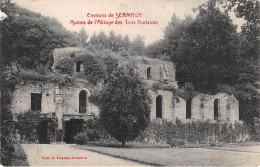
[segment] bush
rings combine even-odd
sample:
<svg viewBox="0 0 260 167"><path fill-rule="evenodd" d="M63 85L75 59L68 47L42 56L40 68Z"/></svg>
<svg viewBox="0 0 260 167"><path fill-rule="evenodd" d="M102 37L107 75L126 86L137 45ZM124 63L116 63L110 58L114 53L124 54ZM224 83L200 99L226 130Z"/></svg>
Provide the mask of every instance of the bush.
<svg viewBox="0 0 260 167"><path fill-rule="evenodd" d="M255 132L252 137L252 139L256 141L260 141L260 118L254 118L254 128Z"/></svg>
<svg viewBox="0 0 260 167"><path fill-rule="evenodd" d="M15 153L14 157L12 161L12 166L29 166L27 159L27 156L25 152L24 151L24 150L20 144L15 144Z"/></svg>
<svg viewBox="0 0 260 167"><path fill-rule="evenodd" d="M89 142L89 138L87 133L83 132L84 133L78 133L74 138L74 139L77 145L78 144L83 145L88 143Z"/></svg>
<svg viewBox="0 0 260 167"><path fill-rule="evenodd" d="M181 139L177 139L173 138L168 140L167 139L167 144L169 144L173 147L180 146L184 146L185 145L185 141Z"/></svg>
<svg viewBox="0 0 260 167"><path fill-rule="evenodd" d="M167 143L173 146L176 146L185 144L184 140L185 141L196 144L201 144L220 143L218 142L227 143L233 143L237 142L246 141L250 138L248 128L244 124L236 123L232 126L231 124L211 123L209 121L203 122L195 121L187 123L183 123L179 120L176 120L176 124L163 120L160 122L153 120L148 127L136 140L138 142L161 143Z"/></svg>
<svg viewBox="0 0 260 167"><path fill-rule="evenodd" d="M89 139L89 141L96 141L100 139L101 138L102 128L100 123L98 119L96 118L92 119L90 119L86 121L84 128L84 131L87 135Z"/></svg>
<svg viewBox="0 0 260 167"><path fill-rule="evenodd" d="M38 138L37 128L40 122L40 116L39 118L40 111L33 111L29 110L29 111L23 113L19 113L17 116L18 123L17 121L16 127L20 132L21 136L25 136L26 140L25 142L35 142L39 139Z"/></svg>

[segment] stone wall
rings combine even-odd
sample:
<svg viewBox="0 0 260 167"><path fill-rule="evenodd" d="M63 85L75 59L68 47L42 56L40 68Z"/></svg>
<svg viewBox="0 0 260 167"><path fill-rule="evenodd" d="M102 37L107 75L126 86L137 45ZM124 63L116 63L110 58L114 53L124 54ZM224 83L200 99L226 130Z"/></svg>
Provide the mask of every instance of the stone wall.
<svg viewBox="0 0 260 167"><path fill-rule="evenodd" d="M157 59L151 59L147 57L141 56L133 56L132 58L124 59L119 59L118 66L127 68L131 66L135 68L133 69L139 74L142 79L149 80L153 80L155 81L162 80L166 79L171 82L175 82L175 66L172 62L164 61ZM147 69L150 68L150 72L151 78L147 78Z"/></svg>
<svg viewBox="0 0 260 167"><path fill-rule="evenodd" d="M18 113L27 111L31 109L31 93L35 93L42 94L41 111L43 113L47 113L54 112L55 110L56 104L54 100L54 87L56 87L52 84L40 84L28 83L23 84L25 85L20 85L16 87L16 89L13 94L12 105L12 109L13 113Z"/></svg>
<svg viewBox="0 0 260 167"><path fill-rule="evenodd" d="M228 122L234 124L234 123L239 121L239 103L233 95L229 95L225 93L221 93L214 95L210 95L200 94L193 98L191 104L191 119L186 119L186 101L183 99L179 98L179 103L176 103L176 117L184 122L195 120L204 121L209 120L212 122L218 122L216 121L224 122ZM218 112L218 117L215 121L214 116L214 101L215 99L219 99Z"/></svg>
<svg viewBox="0 0 260 167"><path fill-rule="evenodd" d="M151 108L151 112L150 114L151 120L156 118L156 97L161 96L162 96L162 119L166 119L170 121L175 121L175 112L173 96L172 92L168 91L160 91L162 90L154 91L150 90L148 91L151 96L152 100Z"/></svg>
<svg viewBox="0 0 260 167"><path fill-rule="evenodd" d="M75 116L72 118L81 118L85 120L88 119L88 115L94 115L92 114L98 115L99 111L98 107L88 102L88 97L91 95L88 89L81 87L64 87L60 88L51 83L47 84L31 83L27 83L23 85L17 86L15 91L14 91L12 103L12 111L15 115L15 113L25 112L31 109L31 93L36 93L42 95L41 106L41 113L55 113L58 123L59 129L62 129L63 123L62 124L64 115ZM87 92L86 108L86 113L79 113L79 93L83 90Z"/></svg>
<svg viewBox="0 0 260 167"><path fill-rule="evenodd" d="M27 83L23 85L17 86L15 91L13 95L12 108L13 113L25 112L31 109L31 93L37 93L42 94L41 109L41 113L49 113L54 112L58 120L59 128L62 129L62 120L64 115L71 116L79 116L86 120L88 115L99 115L99 108L93 104L88 101L90 94L89 90L80 85L73 87L64 87L60 88L52 84L39 84ZM153 90L148 90L149 94L150 94L152 99L151 110L151 119L156 118L156 97L161 96L162 98L162 118L171 121L175 122L176 118L184 122L195 121L203 121L210 120L211 122L215 122L219 121L224 122L228 122L233 124L239 121L239 103L233 95L229 95L224 93L221 93L214 95L199 94L191 100L191 118L186 120L186 100L181 98L175 99L171 91ZM82 90L87 92L86 109L87 113L79 113L79 94ZM216 98L219 99L218 112L218 119L214 121L214 101Z"/></svg>

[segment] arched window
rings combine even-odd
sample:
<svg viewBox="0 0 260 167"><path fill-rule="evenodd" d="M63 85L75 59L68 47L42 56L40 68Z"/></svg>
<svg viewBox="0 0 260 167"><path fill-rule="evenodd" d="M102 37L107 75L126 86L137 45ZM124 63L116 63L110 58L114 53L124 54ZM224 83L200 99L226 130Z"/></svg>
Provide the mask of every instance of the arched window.
<svg viewBox="0 0 260 167"><path fill-rule="evenodd" d="M86 113L87 107L87 92L85 90L81 90L83 91L80 91L79 96L79 113Z"/></svg>
<svg viewBox="0 0 260 167"><path fill-rule="evenodd" d="M191 104L192 100L190 97L186 102L186 119L191 119Z"/></svg>
<svg viewBox="0 0 260 167"><path fill-rule="evenodd" d="M156 98L156 118L162 118L162 96L160 95L159 94Z"/></svg>
<svg viewBox="0 0 260 167"><path fill-rule="evenodd" d="M214 120L218 120L219 104L219 100L217 97L214 101Z"/></svg>
<svg viewBox="0 0 260 167"><path fill-rule="evenodd" d="M151 67L148 67L147 70L147 79L151 79Z"/></svg>

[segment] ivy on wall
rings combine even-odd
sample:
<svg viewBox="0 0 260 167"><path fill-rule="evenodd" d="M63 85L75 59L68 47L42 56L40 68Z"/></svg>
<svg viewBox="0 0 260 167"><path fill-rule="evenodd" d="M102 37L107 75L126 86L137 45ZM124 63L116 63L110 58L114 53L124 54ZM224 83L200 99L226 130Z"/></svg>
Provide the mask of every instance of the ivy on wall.
<svg viewBox="0 0 260 167"><path fill-rule="evenodd" d="M194 89L192 83L186 83L183 89L178 89L174 88L174 86L166 84L165 84L162 82L156 82L151 85L151 90L156 91L160 90L167 91L171 91L173 93L174 97L177 101L179 101L179 97L184 99L186 100L194 97L198 94Z"/></svg>
<svg viewBox="0 0 260 167"><path fill-rule="evenodd" d="M88 52L81 52L83 53L76 54L75 62L80 62L83 64L84 70L84 76L87 80L93 84L97 83L98 79L103 78L107 75L106 67L103 62L102 60L97 57L95 57L92 53Z"/></svg>
<svg viewBox="0 0 260 167"><path fill-rule="evenodd" d="M56 66L57 71L58 71L62 74L67 74L71 76L72 76L74 71L73 70L74 63L72 59L67 57L68 58L65 58L59 61Z"/></svg>

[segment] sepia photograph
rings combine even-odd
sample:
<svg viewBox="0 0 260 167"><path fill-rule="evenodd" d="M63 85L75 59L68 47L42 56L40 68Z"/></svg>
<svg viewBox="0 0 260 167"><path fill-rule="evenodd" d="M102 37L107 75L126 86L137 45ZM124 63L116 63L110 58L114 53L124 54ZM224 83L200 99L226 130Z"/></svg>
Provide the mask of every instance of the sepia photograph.
<svg viewBox="0 0 260 167"><path fill-rule="evenodd" d="M1 110L0 114L1 122L1 147L0 166L6 166L256 166L260 166L260 53L260 0L94 0L0 0L0 14Z"/></svg>

